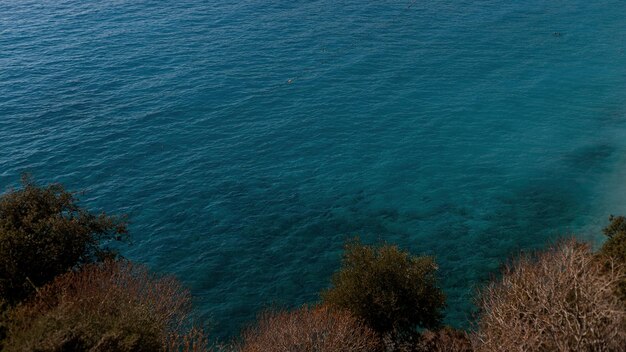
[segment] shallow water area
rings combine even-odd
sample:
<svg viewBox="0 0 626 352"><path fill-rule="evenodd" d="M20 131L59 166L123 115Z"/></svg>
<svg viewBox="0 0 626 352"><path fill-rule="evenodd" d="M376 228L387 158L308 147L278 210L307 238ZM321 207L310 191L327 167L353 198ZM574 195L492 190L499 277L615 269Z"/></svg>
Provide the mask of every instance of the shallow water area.
<svg viewBox="0 0 626 352"><path fill-rule="evenodd" d="M468 1L300 1L280 2L184 0L173 2L115 0L104 2L67 0L50 2L0 1L0 187L14 185L24 171L43 182L60 181L71 189L86 189L84 200L92 208L130 215L133 244L121 248L124 255L162 272L174 273L193 290L200 318L211 322L215 336L232 336L262 308L273 304L291 306L314 301L338 266L343 241L358 234L370 243L381 239L437 258L448 298L447 323L465 326L475 288L495 272L503 259L518 251L542 247L560 235L573 233L596 242L609 214L626 214L626 34L624 1L514 2L490 0Z"/></svg>

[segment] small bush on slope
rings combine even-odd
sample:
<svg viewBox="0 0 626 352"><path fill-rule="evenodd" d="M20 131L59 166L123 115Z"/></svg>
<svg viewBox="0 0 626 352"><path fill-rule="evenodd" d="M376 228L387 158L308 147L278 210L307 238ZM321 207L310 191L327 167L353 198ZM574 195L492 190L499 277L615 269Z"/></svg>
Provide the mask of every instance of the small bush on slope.
<svg viewBox="0 0 626 352"><path fill-rule="evenodd" d="M199 346L204 343L202 337L193 336L187 337L181 332L187 322L190 305L190 296L173 277L158 277L148 272L145 267L126 262L107 261L103 264L91 264L76 272L64 274L40 290L34 298L12 309L9 314L5 352L20 351L161 351L167 346L184 347L185 338ZM188 351L198 351L201 349L188 349Z"/></svg>
<svg viewBox="0 0 626 352"><path fill-rule="evenodd" d="M126 234L125 224L120 219L102 214L93 214L79 206L75 197L61 186L56 184L40 187L25 177L22 182L22 188L10 191L0 196L0 295L8 304L12 305L22 300L35 291L35 287L42 286L57 276L81 264L93 262L112 256L112 251L100 247L105 241L117 239Z"/></svg>
<svg viewBox="0 0 626 352"><path fill-rule="evenodd" d="M483 290L478 303L481 310L477 331L472 335L476 351L525 351L623 351L626 344L626 313L614 293L615 286L624 278L624 272L614 265L609 270L593 256L588 246L569 239L546 251L535 256L523 256L515 263L506 267L500 280L492 283Z"/></svg>
<svg viewBox="0 0 626 352"><path fill-rule="evenodd" d="M379 340L374 331L345 311L339 311L322 306L312 308L304 307L294 311L280 311L272 313L265 313L259 316L257 325L243 332L240 352L377 352L380 348Z"/></svg>
<svg viewBox="0 0 626 352"><path fill-rule="evenodd" d="M325 304L352 312L379 333L412 333L416 327L429 328L438 328L442 319L442 310L445 305L445 297L437 282L436 274L437 266L431 257L418 257L391 245L367 246L353 240L346 245L341 268L332 278L332 287L322 293L322 299Z"/></svg>

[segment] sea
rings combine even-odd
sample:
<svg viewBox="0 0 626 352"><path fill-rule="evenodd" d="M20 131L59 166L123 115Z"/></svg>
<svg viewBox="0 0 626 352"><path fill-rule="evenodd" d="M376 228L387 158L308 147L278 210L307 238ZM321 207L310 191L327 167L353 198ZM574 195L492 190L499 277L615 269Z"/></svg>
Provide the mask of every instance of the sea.
<svg viewBox="0 0 626 352"><path fill-rule="evenodd" d="M176 275L193 294L196 320L208 326L213 337L232 338L264 309L315 303L340 264L343 243L358 235L364 243L393 243L417 255L435 256L441 284L447 295L446 325L469 327L477 289L497 273L503 262L521 252L544 248L563 236L575 236L599 246L603 239L601 230L610 214L626 214L626 1L622 0L430 0L273 0L106 0L1 0L0 5L0 189L19 185L20 175L27 172L40 183L59 182L80 194L82 204L94 211L128 215L132 240L118 247L122 255L161 273Z"/></svg>

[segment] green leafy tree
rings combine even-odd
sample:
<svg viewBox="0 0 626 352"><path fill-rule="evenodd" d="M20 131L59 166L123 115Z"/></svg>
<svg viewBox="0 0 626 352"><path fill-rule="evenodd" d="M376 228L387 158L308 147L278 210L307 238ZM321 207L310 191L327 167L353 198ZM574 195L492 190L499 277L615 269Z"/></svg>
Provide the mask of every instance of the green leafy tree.
<svg viewBox="0 0 626 352"><path fill-rule="evenodd" d="M332 277L332 287L322 293L323 303L350 311L356 316L362 319L377 332L401 334L414 332L416 327L427 328L437 328L440 324L443 316L442 311L445 306L445 296L439 286L436 275L437 265L432 257L422 256L414 256L396 246L386 244L375 246L362 245L358 239L346 243L341 269Z"/></svg>
<svg viewBox="0 0 626 352"><path fill-rule="evenodd" d="M74 194L67 191L59 184L39 186L26 176L22 180L21 188L10 190L0 197L0 295L9 305L13 305L29 296L39 287L49 282L56 276L85 263L95 262L115 256L114 252L102 246L107 242L124 238L127 232L125 223L122 219L104 214L94 214L79 206L78 201Z"/></svg>

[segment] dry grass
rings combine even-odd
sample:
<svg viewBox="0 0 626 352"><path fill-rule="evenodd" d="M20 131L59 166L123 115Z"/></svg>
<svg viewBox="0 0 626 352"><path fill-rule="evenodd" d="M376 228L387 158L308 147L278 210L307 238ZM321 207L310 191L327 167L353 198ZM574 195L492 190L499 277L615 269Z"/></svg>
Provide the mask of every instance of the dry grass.
<svg viewBox="0 0 626 352"><path fill-rule="evenodd" d="M589 247L571 239L560 243L549 250L534 256L523 256L515 263L505 268L501 279L489 285L482 291L479 302L481 311L477 332L472 335L476 351L624 351L626 344L626 313L614 293L615 287L624 276L622 268L611 264L608 269L593 256Z"/></svg>
<svg viewBox="0 0 626 352"><path fill-rule="evenodd" d="M281 311L270 313L263 313L259 318L257 325L247 330L243 334L240 352L334 352L338 351L347 352L375 352L380 350L380 344L377 335L369 328L355 318L348 312L335 310L322 306L312 308L304 307L294 311Z"/></svg>
<svg viewBox="0 0 626 352"><path fill-rule="evenodd" d="M149 272L145 267L127 262L110 261L100 265L94 264L85 266L81 271L69 273L59 277L39 291L34 299L13 309L10 313L6 351L157 351L163 350L164 342L185 328L190 308L190 296L173 277L159 277ZM199 341L196 337L190 336L189 341Z"/></svg>

